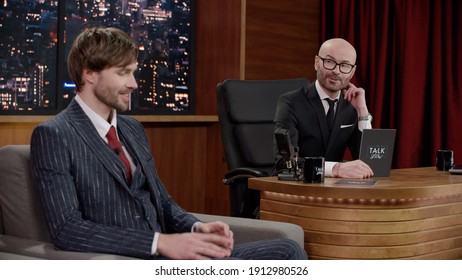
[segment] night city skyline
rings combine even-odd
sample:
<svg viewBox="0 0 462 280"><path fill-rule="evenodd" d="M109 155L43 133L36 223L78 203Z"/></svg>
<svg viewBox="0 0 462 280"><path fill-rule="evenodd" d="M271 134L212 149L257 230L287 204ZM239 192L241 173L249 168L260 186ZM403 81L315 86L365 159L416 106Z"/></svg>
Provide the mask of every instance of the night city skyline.
<svg viewBox="0 0 462 280"><path fill-rule="evenodd" d="M159 114L192 113L191 44L192 46L191 29L192 14L189 0L65 0L65 7L60 7L57 0L2 0L0 7L0 86L0 114L30 113L53 114L65 108L74 95L75 88L67 73L66 59L73 40L83 28L94 26L113 26L121 29L128 33L139 47L138 70L137 76L138 88L132 95L132 114Z"/></svg>

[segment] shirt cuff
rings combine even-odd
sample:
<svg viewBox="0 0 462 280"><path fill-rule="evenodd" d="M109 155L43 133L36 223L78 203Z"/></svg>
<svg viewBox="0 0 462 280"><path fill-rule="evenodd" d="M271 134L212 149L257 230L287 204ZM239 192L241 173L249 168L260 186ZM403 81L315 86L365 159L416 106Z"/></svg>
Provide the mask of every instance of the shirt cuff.
<svg viewBox="0 0 462 280"><path fill-rule="evenodd" d="M337 165L337 162L327 161L325 161L325 176L328 177L334 177L333 174L333 168L336 163Z"/></svg>
<svg viewBox="0 0 462 280"><path fill-rule="evenodd" d="M358 124L358 128L361 132L365 129L371 129L372 127L371 121L369 120L365 121L359 121Z"/></svg>
<svg viewBox="0 0 462 280"><path fill-rule="evenodd" d="M151 248L151 255L158 255L157 249L158 245L159 234L160 234L159 232L155 232ZM196 232L196 227L202 222L197 222L195 223L194 223L191 229L191 233Z"/></svg>
<svg viewBox="0 0 462 280"><path fill-rule="evenodd" d="M191 233L193 233L197 231L197 227L200 223L201 225L201 222L195 222L192 227L191 229Z"/></svg>
<svg viewBox="0 0 462 280"><path fill-rule="evenodd" d="M157 250L159 235L160 233L155 231L154 236L151 249L151 255L153 255L157 256L158 254Z"/></svg>

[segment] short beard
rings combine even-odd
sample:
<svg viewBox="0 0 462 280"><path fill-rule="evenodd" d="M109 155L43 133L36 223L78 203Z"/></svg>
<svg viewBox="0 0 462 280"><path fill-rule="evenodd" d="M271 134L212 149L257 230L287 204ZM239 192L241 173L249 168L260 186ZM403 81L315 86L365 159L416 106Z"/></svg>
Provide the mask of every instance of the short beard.
<svg viewBox="0 0 462 280"><path fill-rule="evenodd" d="M114 109L119 112L124 112L128 110L128 106L126 106L123 104L119 103L118 97L118 93L114 96L111 92L104 90L95 89L95 95L98 100L107 106Z"/></svg>
<svg viewBox="0 0 462 280"><path fill-rule="evenodd" d="M323 88L328 91L332 93L335 93L347 87L350 80L351 79L345 79L347 80L341 79L338 80L342 82L337 86L333 87L323 82L331 76L327 75L324 75L318 71L317 78ZM335 75L330 75L333 76Z"/></svg>

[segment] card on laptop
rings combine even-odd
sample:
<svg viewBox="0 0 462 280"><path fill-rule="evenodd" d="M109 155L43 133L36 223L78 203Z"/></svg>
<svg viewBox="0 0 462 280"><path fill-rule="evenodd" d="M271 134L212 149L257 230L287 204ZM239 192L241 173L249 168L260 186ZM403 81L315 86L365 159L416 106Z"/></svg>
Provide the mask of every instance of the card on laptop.
<svg viewBox="0 0 462 280"><path fill-rule="evenodd" d="M388 177L390 173L396 133L396 129L363 129L362 136L359 159L368 164L372 169L374 173L374 177Z"/></svg>

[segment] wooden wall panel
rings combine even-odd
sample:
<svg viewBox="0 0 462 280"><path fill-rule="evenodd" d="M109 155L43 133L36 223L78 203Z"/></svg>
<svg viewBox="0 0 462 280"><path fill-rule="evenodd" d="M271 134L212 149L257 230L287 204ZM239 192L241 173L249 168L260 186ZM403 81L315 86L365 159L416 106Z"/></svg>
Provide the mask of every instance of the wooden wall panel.
<svg viewBox="0 0 462 280"><path fill-rule="evenodd" d="M0 147L5 145L14 144L29 144L33 128L38 124L36 123L13 123L5 122L7 123L0 122Z"/></svg>
<svg viewBox="0 0 462 280"><path fill-rule="evenodd" d="M225 0L215 1L200 0L196 2L196 44L195 48L196 86L196 114L202 115L217 114L216 85L225 79L238 79L240 72L241 5L241 0Z"/></svg>
<svg viewBox="0 0 462 280"><path fill-rule="evenodd" d="M196 46L195 50L196 84L196 114L217 115L216 85L226 79L238 79L240 75L241 16L241 0L224 0L216 1L198 0L196 4ZM205 164L205 213L221 215L229 215L229 197L227 187L223 184L222 180L227 169L226 164L223 160L224 154L221 139L219 123L207 127L206 161L200 165Z"/></svg>
<svg viewBox="0 0 462 280"><path fill-rule="evenodd" d="M314 58L319 48L320 28L320 0L246 0L246 19L245 74L245 79L277 79L303 77L308 77L310 81L315 79Z"/></svg>
<svg viewBox="0 0 462 280"><path fill-rule="evenodd" d="M224 160L224 154L219 123L216 123L208 127L207 144L207 163L206 186L206 200L205 213L212 213L218 215L230 215L229 196L229 187L223 184L224 175L227 170L226 164Z"/></svg>
<svg viewBox="0 0 462 280"><path fill-rule="evenodd" d="M185 209L191 211L205 213L205 208L206 160L207 144L206 140L207 136L207 128L204 126L190 125L171 126L148 123L143 124L150 140L151 149L154 157L159 175L172 197Z"/></svg>

